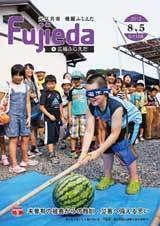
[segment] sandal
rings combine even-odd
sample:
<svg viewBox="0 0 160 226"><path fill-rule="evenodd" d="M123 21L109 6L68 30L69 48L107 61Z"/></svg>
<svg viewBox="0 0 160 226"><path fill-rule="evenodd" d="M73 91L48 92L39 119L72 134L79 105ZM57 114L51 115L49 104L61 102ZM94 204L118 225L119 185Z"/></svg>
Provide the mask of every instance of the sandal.
<svg viewBox="0 0 160 226"><path fill-rule="evenodd" d="M31 166L35 166L39 163L38 162L37 160L33 160L29 159L28 162L22 161L21 160L20 166L23 167Z"/></svg>
<svg viewBox="0 0 160 226"><path fill-rule="evenodd" d="M132 195L134 195L140 192L140 187L141 189L140 182L138 179L136 180L131 179L128 185L126 190L127 194Z"/></svg>
<svg viewBox="0 0 160 226"><path fill-rule="evenodd" d="M25 168L18 165L14 167L10 167L9 170L9 172L18 174L26 171L26 169Z"/></svg>
<svg viewBox="0 0 160 226"><path fill-rule="evenodd" d="M6 155L2 155L1 159L2 163L4 166L8 166L9 164L8 157Z"/></svg>
<svg viewBox="0 0 160 226"><path fill-rule="evenodd" d="M111 186L115 184L113 183L115 183L113 178L105 177L107 176L102 176L100 179L99 183L96 184L96 189L99 190L103 190L107 189Z"/></svg>
<svg viewBox="0 0 160 226"><path fill-rule="evenodd" d="M77 155L76 151L71 151L71 158L76 159L78 159L78 153Z"/></svg>

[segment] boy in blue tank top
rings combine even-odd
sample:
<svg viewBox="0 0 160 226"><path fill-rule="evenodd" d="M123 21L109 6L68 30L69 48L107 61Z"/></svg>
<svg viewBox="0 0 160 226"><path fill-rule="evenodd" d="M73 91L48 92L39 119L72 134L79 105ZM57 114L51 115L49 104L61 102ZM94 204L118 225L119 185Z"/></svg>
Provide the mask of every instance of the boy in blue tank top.
<svg viewBox="0 0 160 226"><path fill-rule="evenodd" d="M79 160L81 164L85 164L90 161L95 160L103 154L104 168L104 175L96 186L96 189L103 190L109 187L114 184L114 180L112 176L113 158L114 154L118 157L123 164L127 167L130 177L126 192L129 194L137 194L140 190L140 183L139 178L137 172L136 159L137 157L135 153L134 143L136 139L139 132L139 127L141 123L142 119L140 111L131 103L109 95L109 91L106 87L106 83L105 79L101 76L97 75L92 75L87 81L87 86L86 84L87 92L87 96L89 105L89 109L87 115L87 124L82 148L82 152ZM104 143L100 145L98 149L94 151L89 154L87 154L93 137L94 131L95 120L98 116L100 118L107 123L107 137Z"/></svg>

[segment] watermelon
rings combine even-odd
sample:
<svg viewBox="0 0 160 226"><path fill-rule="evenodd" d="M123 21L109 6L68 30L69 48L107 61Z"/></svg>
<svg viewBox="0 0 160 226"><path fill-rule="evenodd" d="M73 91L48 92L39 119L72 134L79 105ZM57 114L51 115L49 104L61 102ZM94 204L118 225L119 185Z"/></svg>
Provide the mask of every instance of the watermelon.
<svg viewBox="0 0 160 226"><path fill-rule="evenodd" d="M71 208L75 209L80 208L86 208L90 207L93 201L94 197L94 190L93 186L89 180L84 176L79 174L71 174L58 181L53 191L53 203L54 201L56 207L61 208Z"/></svg>

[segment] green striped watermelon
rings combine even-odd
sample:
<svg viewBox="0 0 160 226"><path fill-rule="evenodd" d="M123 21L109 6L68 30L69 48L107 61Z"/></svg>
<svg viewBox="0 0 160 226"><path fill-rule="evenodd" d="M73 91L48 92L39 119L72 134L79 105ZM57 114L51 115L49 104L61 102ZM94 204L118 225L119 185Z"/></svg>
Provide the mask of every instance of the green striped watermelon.
<svg viewBox="0 0 160 226"><path fill-rule="evenodd" d="M90 207L91 203L92 204L94 197L94 189L91 183L85 176L78 174L70 174L62 179L56 184L54 189L53 192L53 200L54 202L56 207L61 208L75 208L73 209L81 208L85 208Z"/></svg>

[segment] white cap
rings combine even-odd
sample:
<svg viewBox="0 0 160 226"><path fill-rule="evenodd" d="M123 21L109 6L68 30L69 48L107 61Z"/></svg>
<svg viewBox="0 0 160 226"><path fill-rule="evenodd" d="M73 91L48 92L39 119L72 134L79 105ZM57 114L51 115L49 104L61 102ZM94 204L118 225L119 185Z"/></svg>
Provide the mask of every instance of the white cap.
<svg viewBox="0 0 160 226"><path fill-rule="evenodd" d="M116 78L119 78L123 80L123 75L120 75Z"/></svg>
<svg viewBox="0 0 160 226"><path fill-rule="evenodd" d="M71 86L71 81L68 79L63 79L61 86L63 86L65 84L70 84Z"/></svg>
<svg viewBox="0 0 160 226"><path fill-rule="evenodd" d="M145 84L144 80L139 80L135 83L137 84L141 84L145 85Z"/></svg>

